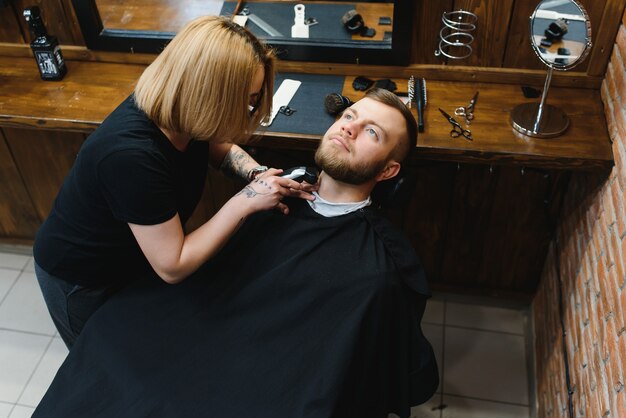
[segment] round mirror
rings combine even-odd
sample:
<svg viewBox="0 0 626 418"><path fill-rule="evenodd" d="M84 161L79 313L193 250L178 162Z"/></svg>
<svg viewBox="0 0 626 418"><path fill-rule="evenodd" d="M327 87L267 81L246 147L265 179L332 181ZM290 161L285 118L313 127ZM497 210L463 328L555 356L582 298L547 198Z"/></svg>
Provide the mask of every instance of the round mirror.
<svg viewBox="0 0 626 418"><path fill-rule="evenodd" d="M589 52L591 45L591 28L588 15L582 6L574 0L544 0L536 8L530 19L531 41L533 49L542 62L557 70L567 70L582 62Z"/></svg>
<svg viewBox="0 0 626 418"><path fill-rule="evenodd" d="M566 131L570 124L570 120L563 110L559 108L546 103L553 70L568 70L583 61L590 51L591 45L591 28L588 16L583 7L574 0L543 0L536 8L530 18L530 35L532 47L541 61L548 66L548 73L545 82L540 103L524 103L517 106L511 111L511 122L514 129L526 136L546 138L559 136Z"/></svg>

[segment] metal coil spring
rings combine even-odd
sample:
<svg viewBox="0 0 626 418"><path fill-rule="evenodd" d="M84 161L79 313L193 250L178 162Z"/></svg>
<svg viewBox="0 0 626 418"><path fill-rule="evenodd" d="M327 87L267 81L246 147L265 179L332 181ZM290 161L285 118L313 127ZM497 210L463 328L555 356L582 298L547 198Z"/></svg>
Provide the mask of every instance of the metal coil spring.
<svg viewBox="0 0 626 418"><path fill-rule="evenodd" d="M444 56L451 59L463 59L469 57L473 51L471 44L474 40L474 36L470 33L476 29L476 24L478 19L477 15L468 11L458 10L459 11L444 12L441 19L444 25L439 32L439 44L434 56ZM466 54L453 54L456 50L460 51L465 50Z"/></svg>

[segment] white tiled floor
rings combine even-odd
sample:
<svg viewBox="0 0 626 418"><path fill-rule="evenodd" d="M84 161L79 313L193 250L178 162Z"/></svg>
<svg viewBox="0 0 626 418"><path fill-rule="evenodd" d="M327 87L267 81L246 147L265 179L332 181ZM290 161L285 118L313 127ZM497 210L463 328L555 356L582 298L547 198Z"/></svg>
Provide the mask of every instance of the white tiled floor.
<svg viewBox="0 0 626 418"><path fill-rule="evenodd" d="M47 311L35 277L33 263L29 248L19 247L1 247L0 252L0 418L15 418L30 417L35 407L47 389L58 368L67 354L67 349L58 335Z"/></svg>
<svg viewBox="0 0 626 418"><path fill-rule="evenodd" d="M532 418L529 392L528 359L526 351L527 341L527 312L520 310L445 301L445 295L439 295L429 302L423 322L423 330L435 350L441 374L441 382L436 395L426 404L413 408L411 418Z"/></svg>
<svg viewBox="0 0 626 418"><path fill-rule="evenodd" d="M437 394L426 404L413 408L411 418L531 418L528 384L526 345L526 315L524 311L458 303L445 301L442 295L429 302L423 324L424 332L434 346L442 377ZM67 350L56 332L45 306L36 281L30 249L22 247L0 247L0 418L29 418L67 354Z"/></svg>

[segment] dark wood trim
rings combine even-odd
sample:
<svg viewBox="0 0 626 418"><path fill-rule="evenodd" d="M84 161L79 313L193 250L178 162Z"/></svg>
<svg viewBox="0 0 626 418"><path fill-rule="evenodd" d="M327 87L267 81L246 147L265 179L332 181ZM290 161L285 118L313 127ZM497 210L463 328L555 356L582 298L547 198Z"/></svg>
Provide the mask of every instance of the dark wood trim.
<svg viewBox="0 0 626 418"><path fill-rule="evenodd" d="M600 25L602 31L592 27L592 38L593 46L590 54L587 74L591 77L597 76L604 77L615 41L617 33L622 22L622 18L626 8L626 0L607 0Z"/></svg>

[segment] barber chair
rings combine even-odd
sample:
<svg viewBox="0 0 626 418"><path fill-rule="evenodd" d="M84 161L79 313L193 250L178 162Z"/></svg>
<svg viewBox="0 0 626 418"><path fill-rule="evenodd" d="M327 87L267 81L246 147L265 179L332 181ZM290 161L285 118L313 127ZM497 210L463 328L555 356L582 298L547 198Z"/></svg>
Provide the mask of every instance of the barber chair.
<svg viewBox="0 0 626 418"><path fill-rule="evenodd" d="M382 210L391 209L399 209L407 206L414 192L417 180L417 174L415 168L402 166L398 175L391 179L378 183L373 190L371 196L374 206Z"/></svg>

